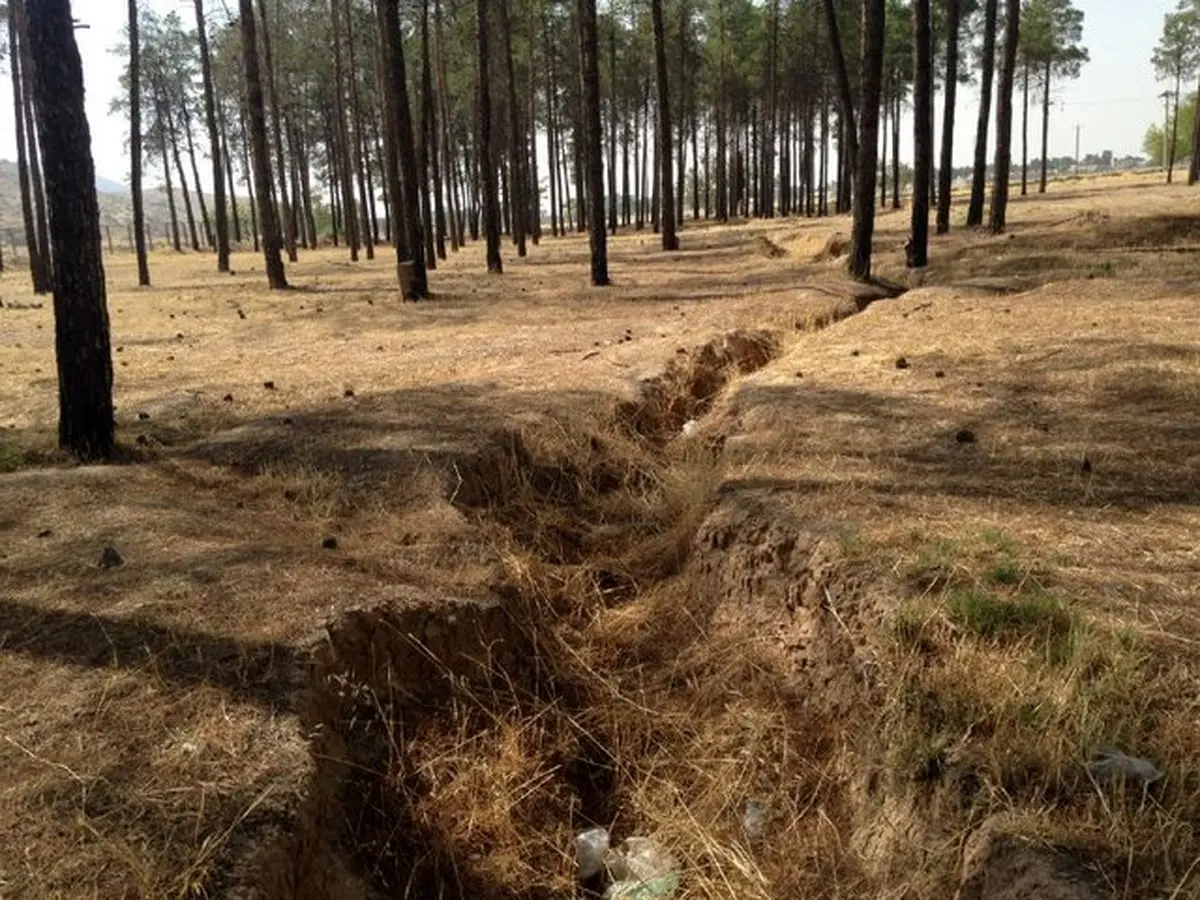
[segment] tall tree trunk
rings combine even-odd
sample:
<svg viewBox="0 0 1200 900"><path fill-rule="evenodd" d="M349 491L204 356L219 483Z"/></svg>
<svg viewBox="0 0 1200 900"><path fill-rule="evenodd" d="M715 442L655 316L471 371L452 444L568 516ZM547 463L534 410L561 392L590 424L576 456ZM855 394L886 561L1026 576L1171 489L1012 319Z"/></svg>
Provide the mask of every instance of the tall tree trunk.
<svg viewBox="0 0 1200 900"><path fill-rule="evenodd" d="M578 0L581 78L583 105L583 136L586 142L587 206L590 213L589 221L591 260L591 281L594 286L609 285L604 205L603 141L601 128L596 0ZM669 171L669 126L662 129L667 135L667 166ZM658 31L661 38L661 9L658 24Z"/></svg>
<svg viewBox="0 0 1200 900"><path fill-rule="evenodd" d="M371 207L373 203L373 188L370 183L370 162L367 151L363 113L358 84L359 79L355 55L355 36L353 32L352 6L349 0L341 0L348 55L347 59L351 101L350 115L354 124L354 139L350 149L353 156L353 168L358 191L358 199L360 238L368 260L374 259L374 246L377 241L377 231Z"/></svg>
<svg viewBox="0 0 1200 900"><path fill-rule="evenodd" d="M179 180L180 189L183 197L186 220L191 245L194 252L199 252L200 244L184 169L182 163L182 158L179 150L176 125L165 98L165 93L160 84L156 86L159 99L159 110L160 128L164 121L171 149L171 153Z"/></svg>
<svg viewBox="0 0 1200 900"><path fill-rule="evenodd" d="M242 240L242 228L237 198L235 181L224 104L217 103L217 112L222 148L222 156L230 204L230 215L229 220L232 227L232 238L234 243L240 244Z"/></svg>
<svg viewBox="0 0 1200 900"><path fill-rule="evenodd" d="M26 248L32 282L36 293L45 293L52 289L43 270L44 256L38 240L33 203L33 195L29 165L31 158L36 158L37 153L35 135L26 133L26 105L34 103L33 97L24 91L24 79L21 44L24 40L20 24L21 0L10 0L8 7L8 38L10 69L14 102L15 134L17 143L18 175Z"/></svg>
<svg viewBox="0 0 1200 900"><path fill-rule="evenodd" d="M203 0L195 0L198 42L200 55L205 111L212 159L215 232L219 272L228 272L230 251L228 219L226 207L225 186L220 137L216 109L211 61L204 17Z"/></svg>
<svg viewBox="0 0 1200 900"><path fill-rule="evenodd" d="M728 184L727 157L728 96L727 71L727 42L724 0L718 0L718 52L719 64L718 68L715 116L715 216L718 221L727 221L729 217L729 209L727 196Z"/></svg>
<svg viewBox="0 0 1200 900"><path fill-rule="evenodd" d="M982 226L986 183L988 133L991 111L994 71L995 48L998 14L998 0L985 0L983 31L982 61L980 81L980 99L975 142L972 187L966 223L968 227Z"/></svg>
<svg viewBox="0 0 1200 900"><path fill-rule="evenodd" d="M246 123L245 106L239 108L239 120L242 151L242 162L249 200L250 222L254 253L260 252L260 232L258 222L255 186L252 180L251 148L251 141ZM268 186L267 191L267 202L270 202ZM177 252L180 247L176 246Z"/></svg>
<svg viewBox="0 0 1200 900"><path fill-rule="evenodd" d="M385 98L392 112L403 203L398 213L397 229L406 228L408 260L411 264L410 293L406 299L417 300L428 298L428 291L419 190L420 186L414 143L414 133L408 96L406 68L398 5L398 0L382 0L383 39L387 63L385 75ZM398 266L406 260L398 254L397 261Z"/></svg>
<svg viewBox="0 0 1200 900"><path fill-rule="evenodd" d="M1197 89L1193 116L1194 120L1192 140L1192 153L1189 165L1187 184L1192 187L1200 178L1200 88Z"/></svg>
<svg viewBox="0 0 1200 900"><path fill-rule="evenodd" d="M932 40L930 0L913 0L913 24L915 69L914 86L914 178L911 235L907 261L910 266L921 268L927 265L930 192L933 158L933 103Z"/></svg>
<svg viewBox="0 0 1200 900"><path fill-rule="evenodd" d="M37 117L49 206L59 400L59 445L84 460L108 458L114 449L113 374L100 227L89 127L84 107L83 68L75 40L69 0L30 0L27 36L33 72L33 99L38 111Z"/></svg>
<svg viewBox="0 0 1200 900"><path fill-rule="evenodd" d="M680 249L676 229L676 207L674 193L672 134L664 20L661 0L651 0L652 23L654 35L656 76L658 97L658 133L659 141L657 149L658 165L661 182L661 224L662 247L666 252Z"/></svg>
<svg viewBox="0 0 1200 900"><path fill-rule="evenodd" d="M848 151L851 158L857 158L858 152L853 97L841 39L839 25L833 0L823 0L830 47L835 76L837 81L841 116L848 138Z"/></svg>
<svg viewBox="0 0 1200 900"><path fill-rule="evenodd" d="M1021 0L1006 0L1006 20L1004 53L998 86L997 107L997 142L995 151L994 178L991 206L989 212L989 229L994 235L1005 231L1011 160L1011 137L1013 113L1013 93L1020 24Z"/></svg>
<svg viewBox="0 0 1200 900"><path fill-rule="evenodd" d="M500 252L500 213L497 193L495 155L492 138L492 117L490 75L488 0L476 0L477 83L478 147L480 179L483 197L484 228L486 240L486 258L488 271L497 274L502 273L503 267Z"/></svg>
<svg viewBox="0 0 1200 900"><path fill-rule="evenodd" d="M610 9L609 50L609 75L607 175L608 179L608 228L615 235L618 227L617 214L618 209L616 163L617 155L617 99L618 89L617 66L617 27L616 16Z"/></svg>
<svg viewBox="0 0 1200 900"><path fill-rule="evenodd" d="M901 93L898 89L893 101L892 122L892 208L897 210L901 208L901 184L900 155L899 151L900 145L902 109L903 100Z"/></svg>
<svg viewBox="0 0 1200 900"><path fill-rule="evenodd" d="M15 0L17 15L17 28L20 33L19 46L21 57L19 69L22 77L21 93L23 101L17 109L25 114L23 125L28 147L29 180L32 197L37 240L36 269L34 273L34 289L37 294L48 294L54 289L53 273L53 249L49 235L47 207L42 170L40 147L40 124L37 120L38 110L34 79L34 62L29 39L30 18L26 13L25 0Z"/></svg>
<svg viewBox="0 0 1200 900"><path fill-rule="evenodd" d="M1050 109L1050 98L1051 64L1048 60L1043 70L1042 126L1041 147L1041 166L1039 186L1039 193L1045 193L1047 188L1048 166L1048 132Z"/></svg>
<svg viewBox="0 0 1200 900"><path fill-rule="evenodd" d="M509 157L511 172L511 224L519 258L527 256L526 239L529 229L527 221L527 207L524 166L523 127L521 122L519 88L517 81L512 48L512 32L509 16L509 0L494 0L499 14L501 37L504 47L504 59L508 106L509 142Z"/></svg>
<svg viewBox="0 0 1200 900"><path fill-rule="evenodd" d="M278 181L278 207L276 221L282 223L282 234L289 261L297 262L295 221L288 201L288 168L285 164L285 157L281 119L282 114L277 86L276 69L271 40L271 29L266 7L266 0L258 0L258 8L262 23L262 52L267 75L267 88L270 100L271 124Z"/></svg>
<svg viewBox="0 0 1200 900"><path fill-rule="evenodd" d="M537 17L531 14L528 18L528 73L529 77L528 90L529 109L528 128L522 137L523 143L528 142L527 151L530 164L530 182L528 188L528 212L530 219L532 239L535 246L539 244L541 237L541 195L537 148L537 84L536 75L538 68L535 61L537 30Z"/></svg>
<svg viewBox="0 0 1200 900"><path fill-rule="evenodd" d="M185 102L180 107L183 118L183 128L188 156L197 198L197 205L201 215L201 222L205 240L205 246L210 248L214 247L214 236L203 191L195 149L191 115Z"/></svg>
<svg viewBox="0 0 1200 900"><path fill-rule="evenodd" d="M174 190L171 178L171 167L168 153L166 127L163 123L163 117L161 111L161 105L156 100L156 109L160 125L156 129L159 141L159 153L162 163L170 221L170 230L167 236L171 242L175 253L182 253L182 244Z"/></svg>
<svg viewBox="0 0 1200 900"><path fill-rule="evenodd" d="M854 197L851 247L848 266L851 275L862 280L870 279L875 209L875 188L882 74L885 36L885 0L866 0L862 7L862 101Z"/></svg>
<svg viewBox="0 0 1200 900"><path fill-rule="evenodd" d="M253 165L258 213L262 236L262 247L269 286L272 290L288 288L282 257L279 225L270 197L271 173L263 95L258 56L257 30L252 0L239 0L239 8L246 87L246 103L253 154ZM281 202L286 203L285 197L281 197Z"/></svg>
<svg viewBox="0 0 1200 900"><path fill-rule="evenodd" d="M129 71L130 136L132 224L137 261L139 286L150 286L150 280L146 243L144 211L144 200L142 190L142 140L140 78L140 44L138 24L137 0L128 0Z"/></svg>
<svg viewBox="0 0 1200 900"><path fill-rule="evenodd" d="M340 200L343 212L344 228L352 262L358 260L359 254L358 220L355 208L352 157L347 124L344 94L345 73L343 68L341 12L342 0L330 0L331 26L331 39L333 47L334 77L333 144L330 170L336 168L341 189ZM352 82L358 77L352 68L348 76Z"/></svg>
<svg viewBox="0 0 1200 900"><path fill-rule="evenodd" d="M946 39L945 84L941 142L936 229L938 234L948 233L950 226L951 196L953 181L953 156L956 97L959 73L958 62L961 9L960 0L946 0L945 12L946 18Z"/></svg>
<svg viewBox="0 0 1200 900"><path fill-rule="evenodd" d="M443 198L443 187L439 151L440 133L434 98L433 75L429 0L421 0L421 47L422 59L421 88L422 130L426 156L424 164L432 175L434 205L433 230L435 241L434 253L438 259L447 259L445 240L446 222ZM433 260L431 256L430 263L432 268Z"/></svg>
<svg viewBox="0 0 1200 900"><path fill-rule="evenodd" d="M446 178L449 196L450 230L452 250L457 251L463 242L464 230L463 212L459 203L459 193L457 175L457 166L454 155L447 88L446 62L444 48L444 28L440 0L434 0L434 16L437 63L437 89L441 128L442 154L446 169Z"/></svg>
<svg viewBox="0 0 1200 900"><path fill-rule="evenodd" d="M1182 73L1181 69L1176 69L1174 93L1174 113L1172 120L1169 149L1169 161L1167 175L1167 184L1172 183L1176 154L1176 150L1178 134L1179 112ZM1164 140L1167 138L1164 133Z"/></svg>
<svg viewBox="0 0 1200 900"><path fill-rule="evenodd" d="M1030 74L1029 60L1024 60L1022 67L1022 146L1021 169L1021 196L1026 196L1028 192L1028 125L1030 86L1029 82Z"/></svg>
<svg viewBox="0 0 1200 900"><path fill-rule="evenodd" d="M881 112L879 129L882 137L880 155L880 194L879 203L881 208L885 207L887 202L888 176L887 168L888 162L888 134L887 130L888 116L888 111L890 107L890 101L887 97L887 87L881 92L884 96L881 105Z"/></svg>

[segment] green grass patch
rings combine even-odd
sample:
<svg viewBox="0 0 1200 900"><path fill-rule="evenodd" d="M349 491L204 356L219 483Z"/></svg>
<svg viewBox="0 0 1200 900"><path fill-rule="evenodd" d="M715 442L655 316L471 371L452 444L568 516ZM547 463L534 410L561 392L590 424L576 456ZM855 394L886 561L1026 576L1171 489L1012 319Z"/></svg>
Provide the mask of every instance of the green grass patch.
<svg viewBox="0 0 1200 900"><path fill-rule="evenodd" d="M975 638L1008 643L1029 642L1044 653L1047 664L1058 666L1068 661L1076 648L1081 631L1081 625L1062 600L1054 595L1041 592L1010 594L1003 594L979 588L950 591L945 599L946 615L950 622L963 632Z"/></svg>
<svg viewBox="0 0 1200 900"><path fill-rule="evenodd" d="M27 463L25 455L20 449L9 445L0 444L0 474L15 472L25 467Z"/></svg>

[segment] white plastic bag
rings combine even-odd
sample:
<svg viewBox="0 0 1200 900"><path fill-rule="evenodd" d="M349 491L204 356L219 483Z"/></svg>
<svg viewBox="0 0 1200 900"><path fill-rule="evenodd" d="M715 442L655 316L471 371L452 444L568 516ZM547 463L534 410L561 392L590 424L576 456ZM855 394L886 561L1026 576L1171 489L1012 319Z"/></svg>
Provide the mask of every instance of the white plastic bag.
<svg viewBox="0 0 1200 900"><path fill-rule="evenodd" d="M580 832L574 839L574 850L580 878L585 880L593 877L598 874L604 869L606 856L610 847L610 837L607 829L600 827L593 827Z"/></svg>

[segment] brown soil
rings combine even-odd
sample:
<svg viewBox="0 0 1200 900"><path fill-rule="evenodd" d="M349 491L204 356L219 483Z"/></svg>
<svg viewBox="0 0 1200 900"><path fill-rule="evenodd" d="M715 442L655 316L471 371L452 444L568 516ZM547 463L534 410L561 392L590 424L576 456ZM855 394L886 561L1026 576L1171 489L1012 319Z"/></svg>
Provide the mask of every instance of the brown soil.
<svg viewBox="0 0 1200 900"><path fill-rule="evenodd" d="M862 290L841 277L840 220L684 228L682 251L663 255L650 235L622 235L612 245L613 289L586 288L586 241L550 240L491 279L473 247L432 275L433 303L400 305L387 258L352 267L329 250L289 270L299 291L267 295L248 253L220 280L206 257L154 258L155 288L135 290L130 259L109 259L123 466L70 468L53 453L52 313L7 275L0 314L0 535L0 896L551 897L574 890L569 836L592 822L663 841L682 862L686 897L1020 896L1075 880L1126 898L1200 891L1194 846L1200 791L1190 760L1200 736L1190 710L1200 636L1195 404L1200 395L1200 318L1190 297L1193 194L1126 178L1067 184L1015 204L1011 240L958 231L934 243L924 288ZM1094 783L1081 762L1107 744L1152 760L1167 776L1148 788ZM906 212L880 217L880 273L903 283ZM767 810L764 837L749 841L739 824L748 801ZM100 567L104 547L118 549L124 565Z"/></svg>

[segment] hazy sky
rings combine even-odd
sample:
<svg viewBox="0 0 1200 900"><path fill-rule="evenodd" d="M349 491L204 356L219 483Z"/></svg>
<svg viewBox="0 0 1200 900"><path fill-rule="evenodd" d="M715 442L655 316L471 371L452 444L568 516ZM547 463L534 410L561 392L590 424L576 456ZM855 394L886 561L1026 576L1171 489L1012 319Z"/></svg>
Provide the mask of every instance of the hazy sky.
<svg viewBox="0 0 1200 900"><path fill-rule="evenodd" d="M1175 6L1175 0L1075 0L1085 14L1084 41L1092 56L1078 80L1057 86L1052 107L1049 154L1053 157L1074 154L1076 125L1081 126L1081 153L1110 150L1119 155L1139 153L1146 126L1162 120L1163 107L1158 95L1165 87L1157 83L1149 59L1161 29L1163 15ZM120 39L126 11L125 0L74 0L75 13L92 27L77 32L85 73L87 103L97 175L125 182L129 168L125 119L108 114L109 102L118 89L118 77L124 62L108 52ZM967 165L971 158L977 97L972 89L960 93L956 129L955 165ZM10 83L7 74L0 81L0 159L15 158ZM141 0L162 11L176 9L190 23L192 3L181 0ZM1031 157L1039 155L1040 118L1031 123ZM904 147L911 148L910 124L905 124ZM902 156L910 156L912 150L902 148Z"/></svg>

